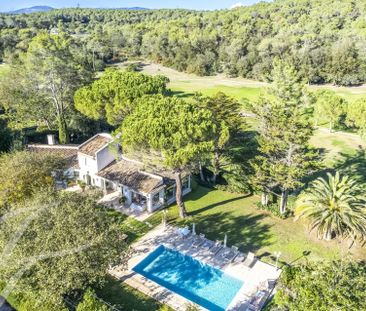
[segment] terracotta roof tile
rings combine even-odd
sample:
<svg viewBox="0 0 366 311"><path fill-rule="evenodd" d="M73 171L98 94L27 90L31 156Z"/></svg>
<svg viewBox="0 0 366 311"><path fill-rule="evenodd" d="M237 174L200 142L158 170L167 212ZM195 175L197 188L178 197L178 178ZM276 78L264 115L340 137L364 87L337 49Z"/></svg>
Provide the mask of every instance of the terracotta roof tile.
<svg viewBox="0 0 366 311"><path fill-rule="evenodd" d="M80 152L87 155L94 157L97 151L107 145L112 141L112 138L103 136L101 135L97 135L90 140L80 146L79 151Z"/></svg>
<svg viewBox="0 0 366 311"><path fill-rule="evenodd" d="M111 163L111 164L99 172L97 175L104 178L124 185L138 192L145 193L145 194L150 193L154 190L158 189L163 183L163 179L158 177L142 171L143 165L132 161L124 160L119 160L121 161Z"/></svg>
<svg viewBox="0 0 366 311"><path fill-rule="evenodd" d="M77 155L78 151L78 145L56 145L36 144L31 144L33 145L28 145L27 148L29 151L43 154L47 155L58 156L63 159L65 160L67 167L72 168L78 168L78 159Z"/></svg>

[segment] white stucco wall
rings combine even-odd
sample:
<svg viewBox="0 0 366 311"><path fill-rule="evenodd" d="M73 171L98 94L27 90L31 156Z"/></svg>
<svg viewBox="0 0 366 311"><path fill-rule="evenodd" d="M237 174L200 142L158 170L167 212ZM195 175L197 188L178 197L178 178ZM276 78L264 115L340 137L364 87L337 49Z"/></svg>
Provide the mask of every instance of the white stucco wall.
<svg viewBox="0 0 366 311"><path fill-rule="evenodd" d="M107 146L102 149L103 150L98 151L96 155L97 163L97 170L99 171L106 167L108 165L115 160L115 156L110 151L108 146Z"/></svg>
<svg viewBox="0 0 366 311"><path fill-rule="evenodd" d="M89 172L90 175L96 174L98 171L97 161L91 157L85 155L80 153L78 153L78 159L80 170L81 172L85 173Z"/></svg>

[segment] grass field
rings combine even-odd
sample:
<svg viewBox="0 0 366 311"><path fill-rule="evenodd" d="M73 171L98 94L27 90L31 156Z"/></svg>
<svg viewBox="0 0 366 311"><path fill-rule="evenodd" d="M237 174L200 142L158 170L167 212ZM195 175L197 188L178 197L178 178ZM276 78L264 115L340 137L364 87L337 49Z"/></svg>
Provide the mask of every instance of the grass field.
<svg viewBox="0 0 366 311"><path fill-rule="evenodd" d="M125 284L110 277L106 279L106 283L102 289L96 291L97 296L115 307L120 310L133 311L155 311L160 309L161 305L160 303L136 290Z"/></svg>
<svg viewBox="0 0 366 311"><path fill-rule="evenodd" d="M259 201L259 197L228 193L223 191L209 189L198 185L193 192L186 197L186 206L189 213L189 219L182 221L178 217L177 206L169 207L168 217L169 221L180 225L195 223L197 232L205 234L209 239L222 241L226 233L228 237L228 244L238 246L240 250L245 252L252 251L263 260L269 262L274 262L274 252L279 251L283 254L281 258L283 263L292 263L303 258L305 254L310 254L306 257L316 260L340 258L346 256L349 252L347 245L336 240L329 242L318 240L312 233L310 236L306 224L302 222L294 222L293 218L282 220L256 208L255 203ZM357 258L366 258L366 249L354 247L350 253ZM162 217L160 213L156 213L148 220L153 223L159 223Z"/></svg>
<svg viewBox="0 0 366 311"><path fill-rule="evenodd" d="M207 95L211 95L219 91L221 91L239 100L244 99L253 100L257 99L263 87L269 84L266 83L242 78L229 78L223 75L219 75L204 77L200 77L193 74L189 74L177 71L157 64L143 63L142 72L153 75L161 74L166 76L171 80L169 86L173 91L186 93L186 96L196 92L200 92ZM337 87L330 85L324 85L320 86L310 86L310 90L323 89L330 89L349 100L357 99L366 96L366 85L355 87ZM122 63L118 66L124 66Z"/></svg>

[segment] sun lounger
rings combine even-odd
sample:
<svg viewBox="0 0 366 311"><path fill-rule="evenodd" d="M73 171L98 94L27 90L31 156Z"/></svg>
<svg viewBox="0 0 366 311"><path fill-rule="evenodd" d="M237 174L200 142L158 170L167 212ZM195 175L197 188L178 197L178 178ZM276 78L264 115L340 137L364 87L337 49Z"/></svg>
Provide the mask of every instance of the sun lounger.
<svg viewBox="0 0 366 311"><path fill-rule="evenodd" d="M195 238L192 244L192 247L196 248L204 243L205 239L205 235L203 234L201 234Z"/></svg>
<svg viewBox="0 0 366 311"><path fill-rule="evenodd" d="M180 237L181 236L179 236L175 234L171 236L170 236L167 241L168 244L176 245L175 244Z"/></svg>
<svg viewBox="0 0 366 311"><path fill-rule="evenodd" d="M260 290L251 298L249 302L249 306L248 310L252 311L256 311L261 310L269 295L267 291Z"/></svg>
<svg viewBox="0 0 366 311"><path fill-rule="evenodd" d="M220 241L216 240L215 245L209 250L211 254L216 255L220 250L221 252L222 247L223 247Z"/></svg>
<svg viewBox="0 0 366 311"><path fill-rule="evenodd" d="M237 248L236 250L231 248L227 248L229 247L225 248L219 253L218 252L218 257L226 262L230 262L234 260L234 259L238 253Z"/></svg>
<svg viewBox="0 0 366 311"><path fill-rule="evenodd" d="M243 263L245 266L250 268L255 264L256 260L256 258L254 254L250 252L248 252L248 254L244 262Z"/></svg>
<svg viewBox="0 0 366 311"><path fill-rule="evenodd" d="M208 250L214 246L216 244L212 241L207 239L206 238L201 246L202 249Z"/></svg>
<svg viewBox="0 0 366 311"><path fill-rule="evenodd" d="M244 253L238 251L238 253L236 257L234 258L233 262L236 263L240 263L244 261L246 257Z"/></svg>
<svg viewBox="0 0 366 311"><path fill-rule="evenodd" d="M274 288L276 284L276 280L270 279L264 281L259 284L258 290L261 290L271 292Z"/></svg>

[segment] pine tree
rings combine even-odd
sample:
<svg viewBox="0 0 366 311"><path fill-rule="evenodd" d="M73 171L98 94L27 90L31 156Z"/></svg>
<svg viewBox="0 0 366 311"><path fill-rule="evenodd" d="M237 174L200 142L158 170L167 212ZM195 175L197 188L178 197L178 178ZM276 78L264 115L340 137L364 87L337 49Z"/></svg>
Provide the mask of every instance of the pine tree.
<svg viewBox="0 0 366 311"><path fill-rule="evenodd" d="M286 211L289 193L302 185L301 179L308 174L314 166L316 154L308 145L309 140L313 133L313 128L310 121L311 115L311 111L308 107L304 90L305 85L295 70L291 65L282 62L276 61L272 75L273 77L273 83L260 98L259 102L252 106L252 110L256 115L259 122L259 134L258 138L259 150L259 155L253 159L252 164L255 171L253 180L256 186L263 192L262 202L265 206L268 202L268 194L271 192L280 197L280 211L283 215Z"/></svg>

